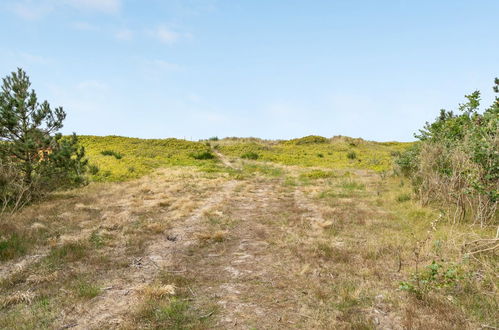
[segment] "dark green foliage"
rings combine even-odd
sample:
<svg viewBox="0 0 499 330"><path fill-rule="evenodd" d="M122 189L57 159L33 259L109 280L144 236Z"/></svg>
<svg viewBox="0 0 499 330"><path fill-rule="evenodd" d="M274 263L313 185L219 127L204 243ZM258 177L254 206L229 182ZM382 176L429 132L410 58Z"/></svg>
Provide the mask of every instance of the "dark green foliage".
<svg viewBox="0 0 499 330"><path fill-rule="evenodd" d="M47 101L39 103L35 91L30 89L31 83L23 69L19 69L3 79L3 85L0 94L0 173L11 172L20 178L24 186L20 188L26 199L60 187L83 183L83 174L86 168L86 161L84 157L84 149L79 147L76 135L69 137L63 137L58 132L62 127L66 114L61 107L52 109ZM0 186L0 190L4 193L1 203L4 204L9 201L18 200L19 191L14 191L8 187L15 184L3 182Z"/></svg>
<svg viewBox="0 0 499 330"><path fill-rule="evenodd" d="M474 221L482 224L494 218L499 198L499 100L498 96L492 105L482 112L479 111L480 101L480 92L476 91L466 97L466 102L458 107L458 114L451 111L441 110L439 115L434 122L428 124L415 136L420 140L417 144L399 156L396 162L402 174L411 178L416 191L424 202L435 200L453 205L458 208L459 218L472 217ZM499 79L495 79L494 91L499 92Z"/></svg>
<svg viewBox="0 0 499 330"><path fill-rule="evenodd" d="M214 159L215 157L215 155L209 151L203 151L205 152L194 153L196 154L191 154L191 158L192 157L197 160L205 160Z"/></svg>
<svg viewBox="0 0 499 330"><path fill-rule="evenodd" d="M120 159L124 158L123 157L120 153L110 150L105 150L101 152L102 155L107 156L112 156L119 160Z"/></svg>
<svg viewBox="0 0 499 330"><path fill-rule="evenodd" d="M357 158L357 155L355 151L349 151L347 154L347 158L352 160Z"/></svg>
<svg viewBox="0 0 499 330"><path fill-rule="evenodd" d="M96 165L91 164L88 166L88 170L91 175L96 175L100 170L98 166Z"/></svg>
<svg viewBox="0 0 499 330"><path fill-rule="evenodd" d="M399 287L400 289L411 293L420 299L432 291L444 288L447 288L456 286L460 277L458 275L459 269L456 265L439 263L439 262L434 261L421 272L415 272L412 276L411 280L406 282L401 282Z"/></svg>
<svg viewBox="0 0 499 330"><path fill-rule="evenodd" d="M260 157L259 156L257 153L253 152L247 152L242 155L241 154L241 158L246 159L256 160Z"/></svg>
<svg viewBox="0 0 499 330"><path fill-rule="evenodd" d="M212 136L214 137L211 137L207 140L213 141L217 141L220 139L216 136Z"/></svg>

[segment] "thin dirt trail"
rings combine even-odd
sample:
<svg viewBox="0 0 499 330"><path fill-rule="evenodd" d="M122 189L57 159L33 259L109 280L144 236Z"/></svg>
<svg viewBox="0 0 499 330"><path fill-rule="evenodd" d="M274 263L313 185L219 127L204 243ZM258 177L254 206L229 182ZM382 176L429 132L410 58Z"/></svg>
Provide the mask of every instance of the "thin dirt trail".
<svg viewBox="0 0 499 330"><path fill-rule="evenodd" d="M307 291L307 277L302 270L303 262L290 251L279 246L293 228L289 226L290 217L301 227L324 222L319 212L307 199L302 192L283 188L282 179L274 178L255 177L242 181L228 181L207 199L182 222L148 245L144 256L135 260L125 273L116 273L106 279L106 290L87 304L71 311L60 320L61 325L77 329L120 328L140 302L140 289L153 282L162 270L171 271L183 269L185 276L196 278L197 288L193 299L195 305L217 304L217 312L213 316L215 328L231 328L246 329L250 327L269 329L320 326L309 322L311 312L303 302L303 296ZM223 243L200 246L196 234L210 229L204 216L211 211L233 222ZM221 162L227 167L236 168L224 155L215 151Z"/></svg>
<svg viewBox="0 0 499 330"><path fill-rule="evenodd" d="M107 279L106 291L88 305L70 312L62 318L60 322L63 327L70 327L76 329L91 329L98 328L104 325L110 327L119 327L123 320L126 313L131 311L138 301L138 291L145 286L153 282L161 270L167 269L177 262L176 257L180 255L196 241L194 234L200 230L200 221L204 214L211 209L215 208L227 200L238 183L237 181L228 181L213 195L204 201L202 205L195 209L189 217L182 222L181 226L177 226L168 231L167 235L162 235L160 239L155 241L148 245L145 256L133 260L132 266L126 273L116 274ZM228 167L234 167L225 156L216 152L222 163Z"/></svg>
<svg viewBox="0 0 499 330"><path fill-rule="evenodd" d="M109 280L108 289L81 312L74 323L66 322L68 324L74 324L73 329L91 329L98 328L104 325L117 327L122 323L124 315L132 309L137 303L137 291L146 285L152 282L162 269L166 269L174 263L175 255L186 248L194 242L193 234L198 230L200 219L205 212L223 202L238 183L235 181L229 181L214 195L209 198L198 208L179 226L168 231L168 235L162 235L161 239L152 242L147 248L145 256L135 259L130 270Z"/></svg>

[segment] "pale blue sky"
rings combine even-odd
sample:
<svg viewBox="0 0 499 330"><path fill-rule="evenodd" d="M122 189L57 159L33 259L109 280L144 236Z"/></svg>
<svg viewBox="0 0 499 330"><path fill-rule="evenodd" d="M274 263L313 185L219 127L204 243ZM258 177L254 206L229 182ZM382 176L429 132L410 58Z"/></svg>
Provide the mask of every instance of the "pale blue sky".
<svg viewBox="0 0 499 330"><path fill-rule="evenodd" d="M491 103L493 78L499 75L499 1L419 0L410 1L222 0L0 0L0 75L5 76L19 66L27 71L39 96L55 106L62 105L68 114L64 132L69 133L147 137L175 137L195 139L217 136L253 136L265 138L288 138L314 134L326 136L345 135L375 140L412 140L412 134L428 120L432 120L441 108L455 108L465 94L479 88L487 105Z"/></svg>

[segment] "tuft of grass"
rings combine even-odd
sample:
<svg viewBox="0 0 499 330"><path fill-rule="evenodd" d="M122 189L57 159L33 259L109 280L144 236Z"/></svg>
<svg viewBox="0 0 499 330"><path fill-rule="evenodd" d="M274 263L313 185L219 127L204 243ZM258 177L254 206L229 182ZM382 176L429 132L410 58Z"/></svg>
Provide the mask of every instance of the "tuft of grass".
<svg viewBox="0 0 499 330"><path fill-rule="evenodd" d="M97 296L101 293L101 288L98 286L90 282L82 280L81 280L76 283L74 290L77 296L81 298L87 299L91 299Z"/></svg>
<svg viewBox="0 0 499 330"><path fill-rule="evenodd" d="M26 254L27 250L27 242L25 238L16 233L12 233L11 235L1 240L0 241L0 261L3 261L15 258Z"/></svg>
<svg viewBox="0 0 499 330"><path fill-rule="evenodd" d="M338 186L341 188L348 191L365 190L365 184L358 182L350 180L348 181L344 181Z"/></svg>
<svg viewBox="0 0 499 330"><path fill-rule="evenodd" d="M81 242L69 242L62 245L51 250L51 251L47 257L47 259L51 264L55 265L60 264L66 262L72 262L77 261L87 256L88 252L88 246Z"/></svg>
<svg viewBox="0 0 499 330"><path fill-rule="evenodd" d="M283 175L284 173L282 169L270 165L264 164L244 164L243 167L243 171L250 174L257 173L273 177L279 177Z"/></svg>
<svg viewBox="0 0 499 330"><path fill-rule="evenodd" d="M241 155L241 158L245 159L256 160L260 157L259 156L257 153L250 151L248 152L247 152Z"/></svg>
<svg viewBox="0 0 499 330"><path fill-rule="evenodd" d="M332 171L313 170L313 171L308 172L300 174L300 178L316 179L320 179L331 178L337 177L336 173Z"/></svg>
<svg viewBox="0 0 499 330"><path fill-rule="evenodd" d="M199 240L204 241L222 242L226 239L228 232L223 230L216 230L218 231L210 232L201 232L196 235Z"/></svg>
<svg viewBox="0 0 499 330"><path fill-rule="evenodd" d="M411 198L410 194L404 193L398 195L397 196L396 198L397 202L401 203L406 202L410 200L411 200Z"/></svg>

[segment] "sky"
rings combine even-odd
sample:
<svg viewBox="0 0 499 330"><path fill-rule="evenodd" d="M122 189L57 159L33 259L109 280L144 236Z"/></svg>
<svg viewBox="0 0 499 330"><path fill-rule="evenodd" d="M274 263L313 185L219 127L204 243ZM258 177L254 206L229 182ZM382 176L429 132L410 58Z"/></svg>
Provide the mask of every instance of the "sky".
<svg viewBox="0 0 499 330"><path fill-rule="evenodd" d="M492 89L494 77L499 76L499 1L495 0L390 0L300 0L0 0L0 76L4 77L19 67L26 70L40 99L49 101L52 106L63 106L68 115L62 133L160 138L173 137L195 140L212 137L249 136L271 139L288 139L314 134L328 137L343 135L379 141L411 141L419 128L436 117L440 108L455 109L473 90L481 90L484 106L491 105L494 95Z"/></svg>

